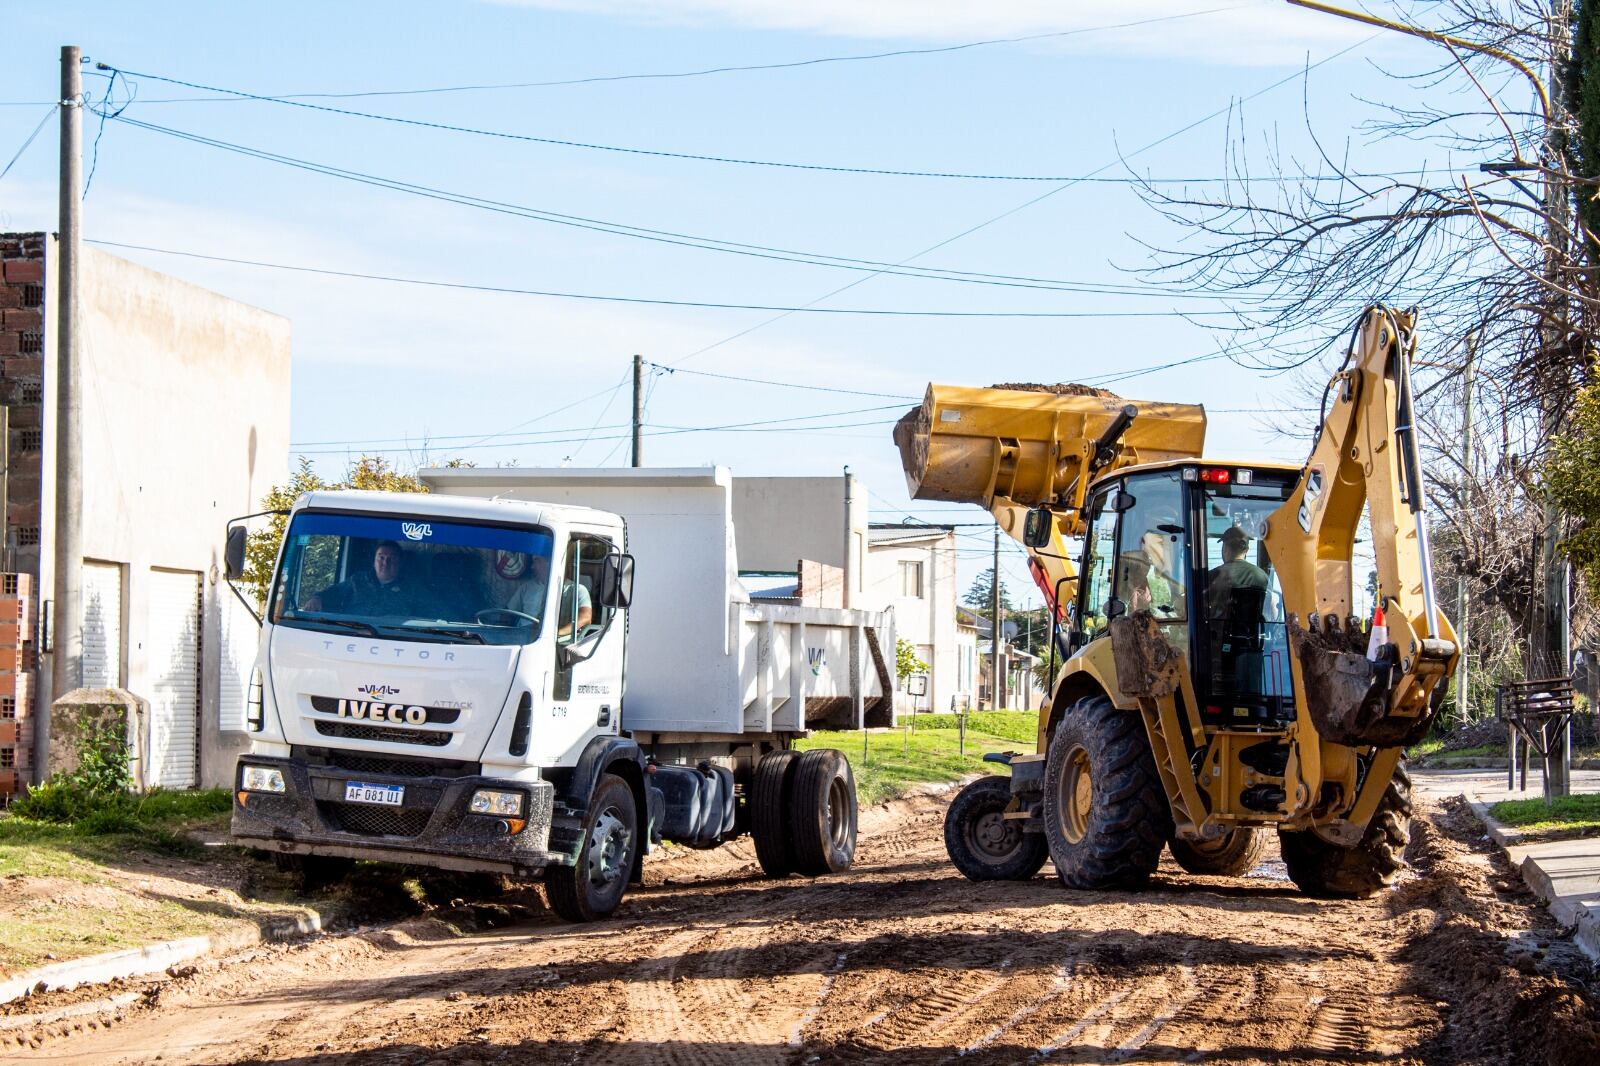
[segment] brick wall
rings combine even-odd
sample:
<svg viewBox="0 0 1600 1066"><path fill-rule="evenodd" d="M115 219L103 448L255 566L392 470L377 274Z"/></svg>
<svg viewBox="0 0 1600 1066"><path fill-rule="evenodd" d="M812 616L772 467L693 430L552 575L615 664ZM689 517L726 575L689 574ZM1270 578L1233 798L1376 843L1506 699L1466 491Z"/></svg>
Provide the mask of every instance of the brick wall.
<svg viewBox="0 0 1600 1066"><path fill-rule="evenodd" d="M5 524L0 549L0 649L0 804L26 780L31 761L30 737L37 615L33 590L39 572L40 550L45 308L45 233L0 233L0 406L5 406L9 430L5 453Z"/></svg>
<svg viewBox="0 0 1600 1066"><path fill-rule="evenodd" d="M0 569L37 575L39 571L40 504L41 494L45 312L44 281L46 235L42 233L0 233L0 404L8 408L6 523L3 540L7 561Z"/></svg>

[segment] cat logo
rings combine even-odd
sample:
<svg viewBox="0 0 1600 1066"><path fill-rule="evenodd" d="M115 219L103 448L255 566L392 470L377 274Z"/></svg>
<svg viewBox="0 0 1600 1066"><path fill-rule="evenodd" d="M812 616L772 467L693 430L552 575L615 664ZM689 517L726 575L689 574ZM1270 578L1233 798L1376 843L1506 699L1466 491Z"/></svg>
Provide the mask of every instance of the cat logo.
<svg viewBox="0 0 1600 1066"><path fill-rule="evenodd" d="M408 540L419 541L432 535L431 523L402 522L401 528L403 534Z"/></svg>

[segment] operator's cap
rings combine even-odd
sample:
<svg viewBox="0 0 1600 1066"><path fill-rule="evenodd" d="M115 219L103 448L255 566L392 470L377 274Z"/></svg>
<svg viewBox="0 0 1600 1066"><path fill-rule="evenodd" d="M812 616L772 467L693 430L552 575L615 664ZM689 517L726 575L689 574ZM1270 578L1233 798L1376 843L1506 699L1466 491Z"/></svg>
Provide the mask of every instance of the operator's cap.
<svg viewBox="0 0 1600 1066"><path fill-rule="evenodd" d="M1221 536L1221 541L1225 546L1234 547L1247 547L1251 538L1238 526L1230 526Z"/></svg>

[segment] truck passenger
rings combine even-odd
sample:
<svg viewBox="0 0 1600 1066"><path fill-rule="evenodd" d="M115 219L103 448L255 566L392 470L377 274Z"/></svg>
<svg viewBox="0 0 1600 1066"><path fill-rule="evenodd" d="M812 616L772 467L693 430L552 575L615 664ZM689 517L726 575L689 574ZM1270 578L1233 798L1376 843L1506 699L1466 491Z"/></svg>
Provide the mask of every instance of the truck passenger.
<svg viewBox="0 0 1600 1066"><path fill-rule="evenodd" d="M516 588L506 606L509 610L542 622L549 582L550 559L537 554L531 558L527 580ZM582 583L564 579L558 609L560 624L558 636L571 638L575 632L580 632L592 623L592 602L589 592Z"/></svg>

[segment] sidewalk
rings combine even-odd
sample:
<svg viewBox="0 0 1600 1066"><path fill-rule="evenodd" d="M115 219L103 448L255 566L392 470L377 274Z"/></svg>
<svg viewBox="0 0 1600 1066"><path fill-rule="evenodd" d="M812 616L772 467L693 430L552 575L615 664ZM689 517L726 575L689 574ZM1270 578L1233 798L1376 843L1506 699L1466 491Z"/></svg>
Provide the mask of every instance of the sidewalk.
<svg viewBox="0 0 1600 1066"><path fill-rule="evenodd" d="M1526 841L1525 834L1500 824L1489 816L1489 807L1504 799L1542 797L1542 780L1538 770L1530 767L1527 792L1508 789L1505 771L1415 770L1412 774L1416 793L1435 800L1463 794L1496 842L1504 849L1510 862L1521 872L1530 889L1547 904L1554 918L1574 931L1574 941L1592 958L1600 962L1600 837L1547 841ZM1600 792L1600 770L1573 770L1572 792L1579 793Z"/></svg>

